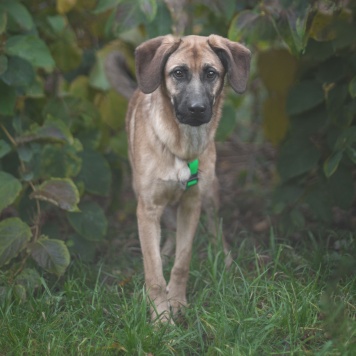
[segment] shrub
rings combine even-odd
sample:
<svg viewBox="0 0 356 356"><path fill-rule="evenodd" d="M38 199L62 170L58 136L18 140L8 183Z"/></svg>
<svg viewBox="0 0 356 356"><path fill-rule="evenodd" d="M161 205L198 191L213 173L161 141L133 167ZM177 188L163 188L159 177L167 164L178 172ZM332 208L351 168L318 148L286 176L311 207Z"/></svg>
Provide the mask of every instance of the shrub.
<svg viewBox="0 0 356 356"><path fill-rule="evenodd" d="M26 289L32 289L39 285L39 275L34 265L58 276L64 273L70 262L70 250L85 257L96 243L103 240L107 232L107 220L103 207L98 203L100 196L109 199L114 171L120 169L119 156L126 156L125 145L121 144L126 100L111 90L104 74L102 53L99 49L94 55L95 44L103 40L105 24L111 14L98 15L92 14L96 2L58 0L54 5L52 1L33 1L25 2L0 0L0 218L0 265L5 270L1 283L2 296L13 294L25 298Z"/></svg>

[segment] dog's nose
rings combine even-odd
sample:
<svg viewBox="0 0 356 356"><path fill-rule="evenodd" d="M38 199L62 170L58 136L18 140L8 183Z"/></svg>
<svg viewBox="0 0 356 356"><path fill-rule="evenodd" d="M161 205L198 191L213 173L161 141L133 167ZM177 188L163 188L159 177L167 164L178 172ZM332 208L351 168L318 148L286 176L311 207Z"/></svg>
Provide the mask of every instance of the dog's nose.
<svg viewBox="0 0 356 356"><path fill-rule="evenodd" d="M190 113L196 115L202 114L206 111L206 107L201 103L192 103L188 108Z"/></svg>

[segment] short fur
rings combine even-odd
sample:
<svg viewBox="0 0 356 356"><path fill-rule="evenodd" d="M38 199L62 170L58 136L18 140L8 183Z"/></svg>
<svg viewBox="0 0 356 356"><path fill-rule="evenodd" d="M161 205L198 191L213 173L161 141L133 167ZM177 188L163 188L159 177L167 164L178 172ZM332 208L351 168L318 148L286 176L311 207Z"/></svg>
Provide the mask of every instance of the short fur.
<svg viewBox="0 0 356 356"><path fill-rule="evenodd" d="M171 320L170 308L174 315L181 306L186 306L186 291L193 240L198 222L202 204L207 201L211 212L218 206L217 183L215 172L216 152L214 138L221 114L224 80L226 73L232 88L240 94L245 90L249 73L250 51L243 46L216 35L207 37L189 36L180 39L167 35L150 40L140 45L136 51L136 72L139 88L134 94L130 101L126 119L129 145L129 154L133 175L133 187L138 200L137 213L139 235L143 256L146 286L152 305L152 319ZM160 251L160 241L161 237L160 220L165 207L170 204L178 204L177 220L176 255L168 286L163 275ZM199 158L199 183L186 190L186 183L190 176L190 171L187 163Z"/></svg>

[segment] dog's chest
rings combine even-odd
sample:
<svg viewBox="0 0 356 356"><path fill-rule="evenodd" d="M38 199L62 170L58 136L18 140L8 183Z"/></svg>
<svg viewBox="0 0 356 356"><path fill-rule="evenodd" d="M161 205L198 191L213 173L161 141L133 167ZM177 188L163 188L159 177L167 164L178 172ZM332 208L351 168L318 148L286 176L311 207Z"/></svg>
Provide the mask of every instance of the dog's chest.
<svg viewBox="0 0 356 356"><path fill-rule="evenodd" d="M191 174L190 170L186 162L179 159L175 158L173 165L170 165L163 169L157 180L155 181L153 189L156 202L174 203L178 202L186 190L186 186Z"/></svg>

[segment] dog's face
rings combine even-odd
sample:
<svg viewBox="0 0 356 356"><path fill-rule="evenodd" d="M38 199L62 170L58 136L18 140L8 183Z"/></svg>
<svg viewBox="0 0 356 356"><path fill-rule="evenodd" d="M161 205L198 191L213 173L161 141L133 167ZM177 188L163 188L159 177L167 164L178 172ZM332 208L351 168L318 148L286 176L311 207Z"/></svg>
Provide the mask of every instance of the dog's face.
<svg viewBox="0 0 356 356"><path fill-rule="evenodd" d="M215 101L222 91L224 83L225 70L220 59L209 45L206 39L202 37L192 36L192 40L182 40L177 50L170 55L164 69L165 86L172 103L177 120L182 124L186 124L192 126L199 126L207 123L211 120Z"/></svg>
<svg viewBox="0 0 356 356"><path fill-rule="evenodd" d="M208 123L212 118L214 105L223 88L225 73L232 87L238 94L245 91L249 74L251 52L243 46L237 43L216 35L212 35L208 37L196 36L187 36L179 39L169 35L155 38L144 43L136 49L136 74L140 90L146 94L153 93L160 85L171 101L176 118L182 124L197 126Z"/></svg>

